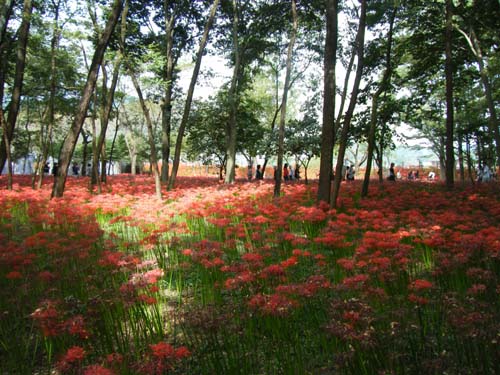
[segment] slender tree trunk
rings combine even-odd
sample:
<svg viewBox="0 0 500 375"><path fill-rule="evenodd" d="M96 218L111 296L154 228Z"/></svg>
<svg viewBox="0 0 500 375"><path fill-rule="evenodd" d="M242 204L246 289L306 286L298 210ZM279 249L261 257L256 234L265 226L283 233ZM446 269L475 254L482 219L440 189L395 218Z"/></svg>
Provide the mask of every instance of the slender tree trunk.
<svg viewBox="0 0 500 375"><path fill-rule="evenodd" d="M474 55L478 64L481 81L483 86L487 104L490 115L488 123L490 132L494 135L496 155L496 162L497 166L500 166L500 135L498 119L490 81L484 62L485 59L483 55L480 42L474 30L471 29L470 36L459 28L456 29L463 35L468 43L470 48Z"/></svg>
<svg viewBox="0 0 500 375"><path fill-rule="evenodd" d="M89 137L90 135L82 129L81 133L82 135L83 144L82 163L81 176L86 176L88 172L87 170L88 150L88 144L92 141L89 141Z"/></svg>
<svg viewBox="0 0 500 375"><path fill-rule="evenodd" d="M286 71L281 108L278 139L278 155L276 176L274 190L274 197L276 198L280 196L281 180L283 165L284 143L285 126L286 116L287 102L292 66L292 58L294 45L295 43L298 25L297 13L295 0L291 0L293 24L288 47L286 66Z"/></svg>
<svg viewBox="0 0 500 375"><path fill-rule="evenodd" d="M183 114L179 128L176 142L174 160L172 169L172 173L169 179L168 190L170 190L174 188L180 161L180 157L182 145L182 142L189 117L193 96L194 90L197 80L205 47L208 41L209 32L214 21L219 0L214 0L209 16L205 25L204 32L200 42L194 69L188 91Z"/></svg>
<svg viewBox="0 0 500 375"><path fill-rule="evenodd" d="M226 150L227 156L225 184L234 183L235 179L236 152L237 132L237 119L236 121L238 101L237 84L240 70L241 58L239 49L238 32L238 26L239 22L238 13L239 12L238 7L237 0L232 0L234 16L233 19L233 47L234 63L232 79L228 94L228 98L230 107L229 119L227 129L227 139Z"/></svg>
<svg viewBox="0 0 500 375"><path fill-rule="evenodd" d="M466 132L466 151L467 165L467 169L469 177L470 180L473 185L475 183L472 171L471 148L469 135Z"/></svg>
<svg viewBox="0 0 500 375"><path fill-rule="evenodd" d="M92 132L92 155L91 178L89 188L91 193L93 191L93 187L97 184L97 191L99 195L101 192L101 187L98 174L99 154L97 150L97 131L96 127L97 109L97 86L94 91L94 96L92 112L91 118ZM106 80L105 66L102 66L103 80L106 84L107 78Z"/></svg>
<svg viewBox="0 0 500 375"><path fill-rule="evenodd" d="M50 90L49 103L46 121L42 121L41 138L41 158L38 167L38 174L39 176L37 185L37 189L41 189L43 181L43 170L47 160L50 147L52 143L52 137L55 124L55 99L57 91L57 75L56 56L59 45L61 33L58 22L59 16L60 1L55 2L54 17L55 18L51 43L51 67ZM47 131L45 137L43 131L44 127L44 123L47 123Z"/></svg>
<svg viewBox="0 0 500 375"><path fill-rule="evenodd" d="M173 50L173 37L176 15L173 11L168 19L168 9L170 1L166 0L164 2L166 42L165 52L166 60L166 66L165 79L166 85L165 90L165 94L162 107L162 161L161 180L163 183L167 183L169 176L170 143L171 131L172 103L173 71L174 71Z"/></svg>
<svg viewBox="0 0 500 375"><path fill-rule="evenodd" d="M446 87L446 169L446 185L449 190L453 189L454 183L454 174L455 164L453 143L454 123L453 92L453 72L452 49L452 33L453 29L452 16L452 0L446 0L446 21L445 44L445 65Z"/></svg>
<svg viewBox="0 0 500 375"><path fill-rule="evenodd" d="M150 148L150 156L151 168L154 176L155 182L155 189L157 198L160 199L162 198L161 187L160 173L158 165L157 156L157 152L155 144L154 135L154 129L150 114L143 97L143 95L136 76L134 72L133 73L128 65L129 74L131 77L134 86L137 92L143 113L146 120L147 127L148 131L148 136Z"/></svg>
<svg viewBox="0 0 500 375"><path fill-rule="evenodd" d="M12 12L15 1L11 0L5 0L1 2L0 11L0 46L1 46L3 45L5 36L6 35L7 25L11 15L12 15ZM1 51L1 47L0 47L0 51Z"/></svg>
<svg viewBox="0 0 500 375"><path fill-rule="evenodd" d="M356 39L357 43L357 53L358 59L356 73L350 100L349 106L344 119L339 147L334 181L333 192L331 203L331 207L336 207L336 204L340 189L340 185L343 177L342 172L344 164L344 159L350 127L350 125L356 104L361 80L364 63L364 44L366 20L366 14L367 0L361 0L361 7L358 34Z"/></svg>
<svg viewBox="0 0 500 375"><path fill-rule="evenodd" d="M116 121L115 130L111 146L108 164L108 169L107 174L110 175L111 173L111 167L113 160L113 154L116 140L119 128L119 113L117 110L116 115Z"/></svg>
<svg viewBox="0 0 500 375"><path fill-rule="evenodd" d="M397 10L397 5L396 3L391 14L389 24L389 29L387 37L386 63L386 67L379 87L372 98L370 125L368 135L368 145L366 165L365 174L362 187L361 197L366 197L368 193L371 171L372 162L376 139L375 138L377 121L378 119L378 100L383 91L386 90L391 78L392 73L391 54L393 31L394 22Z"/></svg>
<svg viewBox="0 0 500 375"><path fill-rule="evenodd" d="M21 24L19 28L19 34L16 57L16 65L15 74L8 114L6 122L3 119L6 132L6 136L2 138L0 148L0 174L4 167L7 156L10 151L6 149L11 144L18 115L20 109L22 88L23 84L25 63L26 63L26 52L33 5L32 0L24 0L23 7ZM3 116L3 106L0 115ZM0 106L2 106L3 102L0 102ZM3 98L3 91L1 97Z"/></svg>
<svg viewBox="0 0 500 375"><path fill-rule="evenodd" d="M110 15L105 28L98 42L83 91L79 106L74 118L71 128L64 141L60 154L60 164L53 188L52 197L62 197L67 176L67 172L74 150L78 136L82 128L90 101L96 84L98 71L111 36L119 18L123 5L123 0L114 0Z"/></svg>
<svg viewBox="0 0 500 375"><path fill-rule="evenodd" d="M160 174L157 157L157 153L154 136L154 129L149 110L146 104L136 75L131 66L129 61L125 58L125 64L127 68L128 72L138 96L144 117L145 117L148 131L148 139L150 147L150 163L155 182L155 190L157 198L161 200L162 199L161 184ZM126 25L126 16L128 9L128 4L126 3L122 16L122 35L125 35ZM124 40L122 40L122 48L124 45Z"/></svg>
<svg viewBox="0 0 500 375"><path fill-rule="evenodd" d="M464 161L463 142L463 137L461 132L458 132L458 157L459 161L460 177L462 184L465 184L465 174Z"/></svg>
<svg viewBox="0 0 500 375"><path fill-rule="evenodd" d="M335 140L335 107L336 83L335 76L336 58L338 38L338 0L327 0L326 5L326 32L324 62L324 80L323 113L322 136L321 147L320 168L319 183L317 197L317 201L330 203L332 170L333 164L333 151Z"/></svg>
<svg viewBox="0 0 500 375"><path fill-rule="evenodd" d="M102 110L100 118L101 127L97 145L97 150L101 157L102 166L101 167L101 182L106 182L106 170L105 165L106 161L105 154L105 140L114 100L114 96L116 89L118 83L121 63L121 54L115 59L113 74L111 84L109 90L107 90L103 82L103 97ZM122 14L122 18L126 19L126 15ZM104 74L105 67L103 67L103 72Z"/></svg>

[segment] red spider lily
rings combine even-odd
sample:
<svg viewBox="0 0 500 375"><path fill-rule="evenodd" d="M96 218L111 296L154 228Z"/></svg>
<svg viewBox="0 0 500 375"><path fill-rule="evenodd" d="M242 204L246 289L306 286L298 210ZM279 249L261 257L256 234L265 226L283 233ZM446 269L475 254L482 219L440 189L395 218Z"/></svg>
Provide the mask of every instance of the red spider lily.
<svg viewBox="0 0 500 375"><path fill-rule="evenodd" d="M361 274L350 277L347 277L343 279L342 284L351 289L358 289L363 287L369 279L369 276L365 274Z"/></svg>
<svg viewBox="0 0 500 375"><path fill-rule="evenodd" d="M109 365L121 365L123 362L123 355L122 355L118 353L111 353L106 356L106 363Z"/></svg>
<svg viewBox="0 0 500 375"><path fill-rule="evenodd" d="M281 266L286 269L287 268L294 266L298 264L298 258L295 256L293 256L285 260L280 263Z"/></svg>
<svg viewBox="0 0 500 375"><path fill-rule="evenodd" d="M255 280L255 276L252 272L248 271L243 271L237 275L233 278L230 278L225 281L224 284L225 289L232 290L237 288L241 286L252 282Z"/></svg>
<svg viewBox="0 0 500 375"><path fill-rule="evenodd" d="M81 347L77 346L73 346L67 350L67 351L56 365L59 370L63 372L69 372L69 370L77 365L82 362L86 355L85 350Z"/></svg>
<svg viewBox="0 0 500 375"><path fill-rule="evenodd" d="M12 280L21 279L23 276L21 272L17 271L10 271L5 277L8 279Z"/></svg>
<svg viewBox="0 0 500 375"><path fill-rule="evenodd" d="M159 278L163 277L164 273L165 272L161 269L156 269L148 271L143 275L144 280L149 284L153 284L157 282Z"/></svg>
<svg viewBox="0 0 500 375"><path fill-rule="evenodd" d="M152 305L157 303L157 299L155 297L149 296L145 294L139 294L137 297L138 301L144 303L148 305Z"/></svg>
<svg viewBox="0 0 500 375"><path fill-rule="evenodd" d="M80 315L78 315L69 319L63 323L63 325L66 329L70 335L77 336L83 339L88 339L89 335L85 327L84 317Z"/></svg>
<svg viewBox="0 0 500 375"><path fill-rule="evenodd" d="M418 296L412 293L408 296L408 299L409 301L419 305L425 305L429 303L429 299L421 296Z"/></svg>
<svg viewBox="0 0 500 375"><path fill-rule="evenodd" d="M468 294L471 295L477 295L485 293L487 288L486 285L482 284L473 284L467 291Z"/></svg>
<svg viewBox="0 0 500 375"><path fill-rule="evenodd" d="M284 276L286 272L285 271L284 267L280 264L271 264L262 270L260 275L258 276L265 276L263 277L272 276Z"/></svg>
<svg viewBox="0 0 500 375"><path fill-rule="evenodd" d="M93 365L86 367L84 370L83 375L115 375L115 372L111 370L100 365Z"/></svg>
<svg viewBox="0 0 500 375"><path fill-rule="evenodd" d="M296 214L295 218L297 220L314 223L319 222L326 220L327 216L327 215L324 210L321 209L314 206L309 206L311 207L299 207Z"/></svg>
<svg viewBox="0 0 500 375"><path fill-rule="evenodd" d="M288 298L281 294L274 294L270 295L256 294L249 300L248 304L250 308L257 310L266 315L283 316L289 313L290 310L299 304L295 301Z"/></svg>
<svg viewBox="0 0 500 375"><path fill-rule="evenodd" d="M46 337L50 337L57 336L60 332L62 327L60 321L61 317L59 311L55 308L57 307L57 303L53 301L47 300L42 302L41 307L37 308L31 315L31 316L39 325L42 330L43 335Z"/></svg>
<svg viewBox="0 0 500 375"><path fill-rule="evenodd" d="M161 359L170 358L174 357L175 353L173 346L165 342L160 342L156 344L151 344L150 347L154 356Z"/></svg>
<svg viewBox="0 0 500 375"><path fill-rule="evenodd" d="M430 281L422 279L417 279L410 285L410 289L417 291L424 291L432 288L434 286L433 285Z"/></svg>

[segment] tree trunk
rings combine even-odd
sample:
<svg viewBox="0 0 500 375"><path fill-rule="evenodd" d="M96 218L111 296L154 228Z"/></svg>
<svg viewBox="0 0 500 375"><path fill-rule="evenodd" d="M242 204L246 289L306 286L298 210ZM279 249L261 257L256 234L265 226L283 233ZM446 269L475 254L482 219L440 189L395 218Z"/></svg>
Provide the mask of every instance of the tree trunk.
<svg viewBox="0 0 500 375"><path fill-rule="evenodd" d="M61 33L58 22L59 16L60 0L55 4L54 15L54 24L51 42L51 67L50 90L49 103L46 121L43 121L41 127L41 158L37 169L38 171L38 178L37 189L41 189L43 181L43 170L47 160L50 147L52 140L53 131L55 124L55 99L57 91L57 83L56 79L57 67L56 55L59 45ZM47 123L47 131L45 136L43 135L44 123Z"/></svg>
<svg viewBox="0 0 500 375"><path fill-rule="evenodd" d="M165 0L164 3L165 21L166 43L165 51L166 63L165 79L166 85L165 90L165 94L162 107L162 161L161 180L163 183L167 183L169 176L170 143L171 131L172 101L173 73L174 69L173 54L173 38L176 16L173 12L168 19L167 13L169 1Z"/></svg>
<svg viewBox="0 0 500 375"><path fill-rule="evenodd" d="M232 79L228 94L228 98L230 106L230 110L227 131L227 139L226 150L227 156L225 184L234 183L235 179L236 147L237 137L236 139L237 127L236 119L238 103L237 85L240 69L241 58L239 49L238 34L238 26L239 22L238 15L238 9L237 0L232 0L234 13L233 24L233 43L234 63Z"/></svg>
<svg viewBox="0 0 500 375"><path fill-rule="evenodd" d="M319 183L317 197L317 201L330 203L332 170L333 164L333 151L335 140L335 107L336 83L335 76L336 58L338 38L338 0L327 0L326 5L326 32L324 62L324 84L323 107L323 117L320 166Z"/></svg>
<svg viewBox="0 0 500 375"><path fill-rule="evenodd" d="M466 152L467 164L467 168L469 176L469 178L472 184L474 184L474 179L472 171L471 148L469 135L466 132Z"/></svg>
<svg viewBox="0 0 500 375"><path fill-rule="evenodd" d="M357 51L358 58L355 78L351 95L349 106L344 119L339 147L334 181L333 192L331 203L331 207L336 207L336 204L340 189L340 185L342 180L342 173L344 162L345 151L347 146L350 125L356 104L364 63L364 44L366 20L366 14L367 0L361 0L361 7L358 33L356 39L358 53Z"/></svg>
<svg viewBox="0 0 500 375"><path fill-rule="evenodd" d="M454 183L454 150L453 146L454 120L453 95L453 72L452 49L452 33L453 29L452 16L452 0L446 0L446 21L445 44L445 65L446 87L446 185L448 190L453 189Z"/></svg>
<svg viewBox="0 0 500 375"><path fill-rule="evenodd" d="M291 0L292 10L293 26L291 32L287 55L285 81L283 91L279 127L278 144L277 167L274 191L274 198L280 197L281 179L283 164L284 144L285 126L286 116L287 102L292 66L292 58L294 45L295 43L298 25L296 5L295 0Z"/></svg>
<svg viewBox="0 0 500 375"><path fill-rule="evenodd" d="M105 144L106 134L114 101L114 97L119 77L122 56L119 54L115 61L111 85L108 91L106 87L106 80L103 81L103 96L102 109L100 119L100 132L97 145L97 150L101 157L102 164L101 169L101 182L106 182L105 153ZM126 19L126 15L122 14L123 19ZM103 67L103 74L105 70L105 67Z"/></svg>
<svg viewBox="0 0 500 375"><path fill-rule="evenodd" d="M366 197L368 193L373 155L375 144L375 138L378 113L378 100L383 91L386 90L391 78L392 73L391 56L392 41L394 21L396 16L397 9L397 5L396 3L391 14L389 24L389 29L387 37L386 63L386 67L379 87L372 98L372 104L369 130L368 135L368 145L366 165L365 174L362 187L361 197Z"/></svg>
<svg viewBox="0 0 500 375"><path fill-rule="evenodd" d="M464 161L463 142L463 137L461 132L459 132L458 135L458 157L459 161L460 177L462 184L465 184L465 174Z"/></svg>
<svg viewBox="0 0 500 375"><path fill-rule="evenodd" d="M162 198L161 187L160 173L158 165L157 156L157 152L155 144L154 135L154 131L152 122L150 114L143 97L143 95L136 76L131 70L127 62L127 67L132 80L134 86L137 92L143 113L146 120L147 127L148 131L148 137L150 148L150 156L151 168L154 176L155 182L155 189L157 198L160 199Z"/></svg>
<svg viewBox="0 0 500 375"><path fill-rule="evenodd" d="M487 104L490 115L488 123L489 127L489 130L494 136L496 148L496 162L497 166L500 166L500 136L498 120L489 77L488 78L488 73L485 68L484 59L480 42L474 30L471 30L470 37L464 31L457 27L458 31L464 36L469 45L469 46L475 57L479 67L479 71L485 94Z"/></svg>
<svg viewBox="0 0 500 375"><path fill-rule="evenodd" d="M138 96L142 111L146 121L148 132L148 139L150 147L150 163L155 182L155 190L157 198L161 200L162 198L160 173L157 158L157 153L154 136L154 129L149 110L146 104L136 75L131 66L129 61L125 58L125 64L133 84ZM126 15L128 11L128 5L125 5L122 17L122 35L125 35L126 25ZM122 38L122 49L124 45L124 41Z"/></svg>
<svg viewBox="0 0 500 375"><path fill-rule="evenodd" d="M93 92L96 84L98 71L111 36L119 18L123 5L123 0L114 0L110 15L105 28L98 42L83 91L79 106L74 118L71 128L66 137L61 150L59 159L60 163L58 171L53 188L52 197L62 197L67 176L67 172L74 150L78 136L82 128L91 98Z"/></svg>
<svg viewBox="0 0 500 375"><path fill-rule="evenodd" d="M113 160L113 154L116 140L119 128L119 113L117 110L116 117L116 121L115 130L111 146L108 164L108 169L107 174L110 175L111 173L111 167Z"/></svg>
<svg viewBox="0 0 500 375"><path fill-rule="evenodd" d="M83 144L82 165L81 174L82 176L86 176L88 172L87 173L87 168L88 148L88 144L92 141L89 141L89 134L84 131L84 129L83 128L81 132L82 136Z"/></svg>
<svg viewBox="0 0 500 375"><path fill-rule="evenodd" d="M205 25L203 36L202 36L197 54L195 65L188 90L182 119L179 128L176 142L174 159L172 169L172 173L169 179L168 190L170 190L174 188L180 161L180 155L182 146L182 142L189 117L194 90L197 80L205 47L208 41L209 32L214 21L219 0L214 0L209 16Z"/></svg>
<svg viewBox="0 0 500 375"><path fill-rule="evenodd" d="M2 138L0 148L0 174L4 167L7 156L10 151L6 149L11 144L18 115L20 109L22 88L24 76L24 71L26 60L26 52L33 5L32 0L24 0L22 15L22 21L18 31L19 35L16 57L16 65L15 74L8 114L6 122L3 119L6 132L6 136ZM3 107L0 116L4 116ZM3 80L2 83L2 98L3 100ZM3 102L0 102L0 106L3 106Z"/></svg>

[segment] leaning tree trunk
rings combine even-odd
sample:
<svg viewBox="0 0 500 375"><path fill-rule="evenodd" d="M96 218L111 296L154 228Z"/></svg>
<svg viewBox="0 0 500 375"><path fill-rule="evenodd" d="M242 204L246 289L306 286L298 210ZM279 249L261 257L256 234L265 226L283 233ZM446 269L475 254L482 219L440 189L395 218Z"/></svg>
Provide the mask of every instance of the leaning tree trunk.
<svg viewBox="0 0 500 375"><path fill-rule="evenodd" d="M323 116L322 133L319 183L317 197L318 204L320 201L330 203L331 189L331 182L333 162L333 151L335 140L335 133L334 129L335 123L335 96L336 87L335 74L336 58L338 38L338 0L327 0L325 52L324 55L324 84L323 107Z"/></svg>
<svg viewBox="0 0 500 375"><path fill-rule="evenodd" d="M52 197L63 197L68 168L76 145L77 139L83 125L91 98L93 92L95 88L99 68L102 62L104 55L106 49L114 29L118 21L123 5L123 0L114 0L110 15L105 28L98 42L83 91L79 106L74 118L73 123L66 137L60 152L58 175L56 176L52 192Z"/></svg>
<svg viewBox="0 0 500 375"><path fill-rule="evenodd" d="M367 0L362 0L361 5L358 34L356 38L358 59L355 78L351 95L349 106L344 119L339 147L334 181L333 192L331 203L331 207L336 207L337 199L339 194L341 181L342 181L342 173L344 162L345 151L347 146L350 124L353 116L359 90L359 86L361 81L364 62L364 41L365 37L366 15Z"/></svg>
<svg viewBox="0 0 500 375"><path fill-rule="evenodd" d="M234 63L232 79L228 94L228 99L230 106L230 110L227 131L227 137L226 152L227 156L225 184L234 183L235 179L236 151L236 144L237 140L236 136L237 130L237 126L236 119L238 102L237 97L237 84L240 70L241 58L239 49L238 34L238 25L239 21L238 16L238 9L237 0L233 0L233 10L234 14L233 21L233 45Z"/></svg>
<svg viewBox="0 0 500 375"><path fill-rule="evenodd" d="M132 68L129 60L125 57L125 64L128 72L138 96L142 111L146 120L146 123L148 131L148 139L150 147L150 163L155 182L155 190L157 198L161 200L162 198L160 174L157 157L157 153L154 136L154 129L149 110L146 104L136 75ZM121 29L122 35L121 45L123 50L125 40L124 39L126 28L126 14L128 11L128 5L126 5L123 12Z"/></svg>
<svg viewBox="0 0 500 375"><path fill-rule="evenodd" d="M293 25L290 37L288 48L286 64L286 71L281 108L279 127L278 144L277 167L274 191L274 197L276 198L280 196L281 181L281 177L283 165L284 143L285 125L287 104L287 100L289 88L292 66L292 58L294 45L295 43L298 25L296 5L295 0L292 0L291 4L292 6L292 11Z"/></svg>
<svg viewBox="0 0 500 375"><path fill-rule="evenodd" d="M16 57L16 66L11 98L7 119L4 123L6 137L2 137L0 148L0 174L4 167L7 155L11 151L6 149L11 144L18 115L20 109L22 88L24 76L24 71L26 60L26 52L33 5L32 0L24 0L22 15L22 21L19 30L19 36ZM0 115L4 116L2 106L2 111ZM4 105L0 102L0 106Z"/></svg>
<svg viewBox="0 0 500 375"><path fill-rule="evenodd" d="M446 20L445 43L445 65L446 87L446 185L448 190L453 189L454 183L454 150L453 146L454 120L453 95L453 78L452 45L452 33L453 29L452 16L452 0L446 0Z"/></svg>
<svg viewBox="0 0 500 375"><path fill-rule="evenodd" d="M368 145L366 165L365 174L362 187L361 197L365 197L368 195L368 191L371 173L371 169L376 139L375 138L377 119L378 121L378 100L383 91L387 89L392 74L391 55L393 28L397 10L397 5L395 5L390 17L389 28L387 38L386 67L379 87L372 98L372 104L369 130L368 137Z"/></svg>
<svg viewBox="0 0 500 375"><path fill-rule="evenodd" d="M174 158L171 175L169 179L168 190L170 190L174 188L180 161L180 157L182 145L182 142L189 117L194 91L201 65L203 54L208 40L209 32L214 21L219 0L214 0L209 16L205 25L204 32L200 42L196 60L188 91L183 114L179 128L176 142Z"/></svg>
<svg viewBox="0 0 500 375"><path fill-rule="evenodd" d="M142 110L146 121L148 132L148 137L150 148L150 156L151 166L155 181L155 189L157 198L160 199L162 198L161 187L160 173L158 165L157 156L157 152L155 144L154 135L154 130L153 125L150 114L145 102L139 83L135 74L130 68L127 63L127 68L131 77L134 86L138 95Z"/></svg>

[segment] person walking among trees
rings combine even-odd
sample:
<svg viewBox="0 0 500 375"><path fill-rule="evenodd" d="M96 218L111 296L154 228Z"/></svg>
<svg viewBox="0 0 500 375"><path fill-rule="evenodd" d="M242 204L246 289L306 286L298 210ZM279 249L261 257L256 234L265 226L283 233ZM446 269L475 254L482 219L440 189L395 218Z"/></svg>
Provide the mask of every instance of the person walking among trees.
<svg viewBox="0 0 500 375"><path fill-rule="evenodd" d="M396 177L394 169L394 163L391 163L390 167L389 172L388 180L391 181L396 181Z"/></svg>
<svg viewBox="0 0 500 375"><path fill-rule="evenodd" d="M283 177L285 181L288 181L289 179L289 174L288 163L285 163L283 169Z"/></svg>
<svg viewBox="0 0 500 375"><path fill-rule="evenodd" d="M294 178L297 180L301 179L300 178L300 167L297 163L295 169L294 174Z"/></svg>
<svg viewBox="0 0 500 375"><path fill-rule="evenodd" d="M261 166L259 163L257 166L255 178L257 179L255 180L262 180L263 178L263 174L261 170Z"/></svg>

